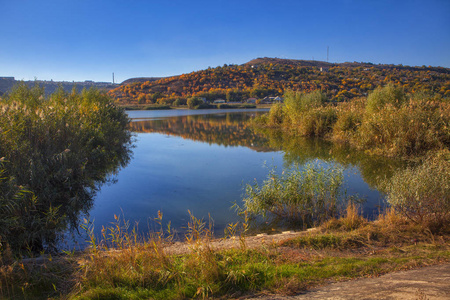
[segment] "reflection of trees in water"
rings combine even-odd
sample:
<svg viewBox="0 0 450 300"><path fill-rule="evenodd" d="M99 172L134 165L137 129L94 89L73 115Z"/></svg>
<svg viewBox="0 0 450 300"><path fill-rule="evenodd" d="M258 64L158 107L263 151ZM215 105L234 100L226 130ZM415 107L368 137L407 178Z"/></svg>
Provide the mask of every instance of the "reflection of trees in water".
<svg viewBox="0 0 450 300"><path fill-rule="evenodd" d="M401 161L390 158L375 156L370 156L361 151L357 151L343 144L329 142L322 139L313 139L286 134L278 130L265 129L257 131L267 138L269 147L273 149L281 150L285 152L284 160L286 165L291 165L294 163L303 164L311 160L318 159L330 162L336 162L347 168L354 166L358 168L364 181L372 188L379 189L381 181L385 178L390 178L397 169L405 167L406 163Z"/></svg>
<svg viewBox="0 0 450 300"><path fill-rule="evenodd" d="M228 113L224 114L200 115L167 118L158 120L133 122L130 127L136 132L155 132L178 136L192 140L227 146L244 146L257 151L284 151L284 160L287 167L294 163L302 164L315 159L331 162L336 162L346 167L354 166L358 168L364 181L372 188L377 189L382 179L391 177L396 170L405 166L405 163L391 158L370 156L361 151L357 151L345 145L326 141L321 139L314 139L297 136L270 129L254 130L249 121L252 116L248 113Z"/></svg>
<svg viewBox="0 0 450 300"><path fill-rule="evenodd" d="M257 151L265 151L266 139L260 134L254 132L250 126L248 121L254 113L226 113L224 114L200 115L177 117L148 121L144 121L132 122L130 126L133 132L150 133L160 133L177 136L196 141L206 142L210 144L216 144L226 146L245 146Z"/></svg>

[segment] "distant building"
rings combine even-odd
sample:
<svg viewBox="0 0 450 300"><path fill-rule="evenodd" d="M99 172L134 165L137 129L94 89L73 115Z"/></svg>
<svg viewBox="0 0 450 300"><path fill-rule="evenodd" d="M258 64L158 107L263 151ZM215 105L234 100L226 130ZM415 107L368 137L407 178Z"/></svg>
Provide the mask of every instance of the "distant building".
<svg viewBox="0 0 450 300"><path fill-rule="evenodd" d="M328 70L328 68L326 67L320 67L320 71L323 72L327 72Z"/></svg>
<svg viewBox="0 0 450 300"><path fill-rule="evenodd" d="M281 97L278 96L274 98L273 101L277 103L281 103L285 100Z"/></svg>
<svg viewBox="0 0 450 300"><path fill-rule="evenodd" d="M245 101L248 103L255 104L257 100L256 98L250 98Z"/></svg>
<svg viewBox="0 0 450 300"><path fill-rule="evenodd" d="M216 101L215 99L213 103L216 104L221 104L226 103L226 101L222 99L216 99Z"/></svg>
<svg viewBox="0 0 450 300"><path fill-rule="evenodd" d="M274 97L271 97L268 96L264 97L261 101L262 104L268 104L272 103Z"/></svg>

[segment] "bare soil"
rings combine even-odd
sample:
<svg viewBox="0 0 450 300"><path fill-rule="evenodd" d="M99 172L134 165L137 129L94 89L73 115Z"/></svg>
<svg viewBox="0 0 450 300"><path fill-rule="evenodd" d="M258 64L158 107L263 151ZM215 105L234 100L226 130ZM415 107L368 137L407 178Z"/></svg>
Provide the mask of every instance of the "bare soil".
<svg viewBox="0 0 450 300"><path fill-rule="evenodd" d="M304 299L331 299L335 300L348 299L375 299L379 300L388 299L396 299L439 300L450 299L450 264L444 264L425 267L419 269L389 273L375 278L367 278L359 279L343 282L334 283L307 291L301 294L294 296L285 296L269 295L254 297L252 299L267 300L278 300L287 299L291 300Z"/></svg>

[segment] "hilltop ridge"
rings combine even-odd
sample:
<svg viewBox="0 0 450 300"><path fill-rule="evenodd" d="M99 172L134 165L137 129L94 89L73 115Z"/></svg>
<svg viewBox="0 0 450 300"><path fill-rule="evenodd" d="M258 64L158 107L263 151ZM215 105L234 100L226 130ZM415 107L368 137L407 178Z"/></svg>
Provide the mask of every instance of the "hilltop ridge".
<svg viewBox="0 0 450 300"><path fill-rule="evenodd" d="M96 82L88 80L80 82L71 81L57 81L49 80L51 81L43 80L30 80L28 81L23 81L27 85L31 87L37 84L44 88L47 95L53 93L58 87L62 87L65 91L69 92L75 87L79 91L84 88L88 89L92 87L108 91L117 87L119 85L108 82ZM10 91L12 87L21 81L17 80L13 77L0 77L0 96Z"/></svg>

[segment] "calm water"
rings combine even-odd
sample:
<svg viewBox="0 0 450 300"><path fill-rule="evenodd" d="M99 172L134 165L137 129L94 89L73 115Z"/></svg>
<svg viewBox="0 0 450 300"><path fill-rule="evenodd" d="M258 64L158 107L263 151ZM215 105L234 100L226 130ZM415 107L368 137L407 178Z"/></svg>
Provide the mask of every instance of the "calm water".
<svg viewBox="0 0 450 300"><path fill-rule="evenodd" d="M287 138L277 132L256 133L245 123L249 118L262 112L258 110L217 110L213 111L171 110L167 111L133 111L128 113L133 120L132 128L136 133L136 140L133 157L130 163L115 176L116 183L103 186L95 199L94 209L89 213L98 233L103 225L107 225L114 221L114 215L120 215L131 223L139 222L139 228L144 230L155 225L153 219L159 211L163 212L163 220L171 222L173 227L182 232L187 223L189 209L196 217L208 219L208 213L214 220L215 232L221 234L225 225L238 219L235 212L230 208L234 202L241 203L245 185L256 180L262 182L266 177L270 168L277 167L279 171L295 163L304 164L309 162L327 164L338 164L344 167L345 183L349 194L358 194L366 198L364 213L369 216L383 204L383 197L376 189L380 177L388 176L401 164L391 160L370 158L362 154L343 147L318 140Z"/></svg>

